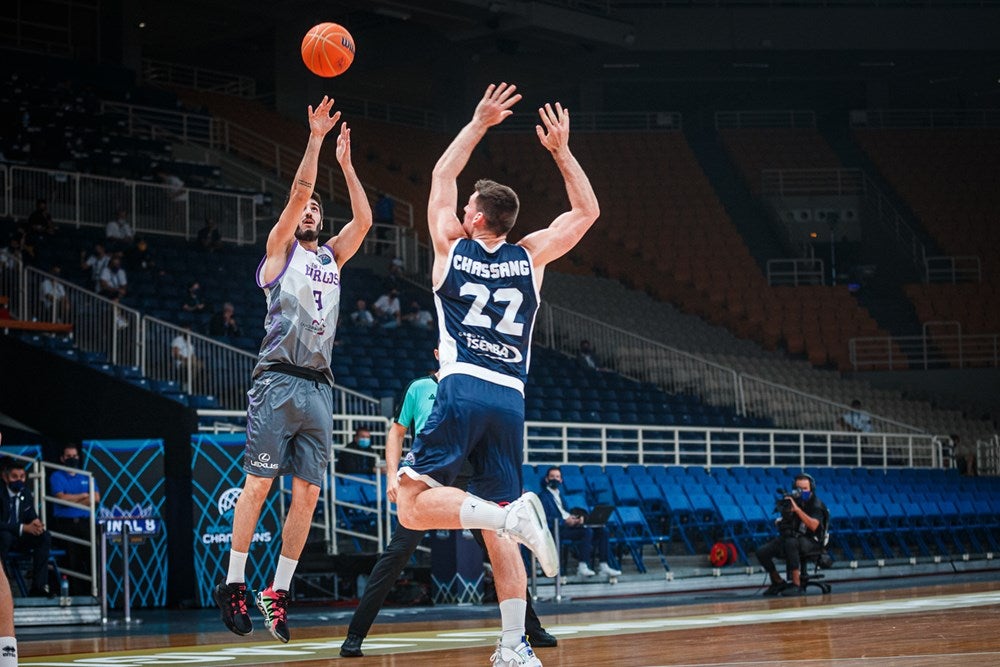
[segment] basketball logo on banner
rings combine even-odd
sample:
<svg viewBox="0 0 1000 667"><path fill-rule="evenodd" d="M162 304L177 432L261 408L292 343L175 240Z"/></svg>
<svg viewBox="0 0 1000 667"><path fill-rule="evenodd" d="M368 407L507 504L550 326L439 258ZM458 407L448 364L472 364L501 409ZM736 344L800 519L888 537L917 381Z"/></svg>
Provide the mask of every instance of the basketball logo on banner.
<svg viewBox="0 0 1000 667"><path fill-rule="evenodd" d="M221 434L217 435L199 435L192 438L192 471L194 547L195 573L200 603L204 606L214 605L211 595L212 587L226 576L234 510L241 493L245 475L242 466L246 434ZM252 540L247 572L271 569L278 558L280 522L276 494L272 494L264 504ZM264 586L267 582L247 582L251 587L257 585Z"/></svg>

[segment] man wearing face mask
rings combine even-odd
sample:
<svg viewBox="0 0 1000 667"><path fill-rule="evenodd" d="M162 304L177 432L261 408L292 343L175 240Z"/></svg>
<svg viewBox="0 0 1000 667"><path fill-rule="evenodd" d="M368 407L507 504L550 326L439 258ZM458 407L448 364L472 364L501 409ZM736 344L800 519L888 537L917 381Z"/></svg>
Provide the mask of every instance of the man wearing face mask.
<svg viewBox="0 0 1000 667"><path fill-rule="evenodd" d="M584 577L589 577L599 574L609 576L619 576L621 571L611 567L607 561L609 547L608 534L602 526L586 526L584 517L570 513L571 508L564 506L560 491L562 477L560 467L552 466L547 472L543 482L543 490L539 495L545 512L547 523L551 526L558 521L560 539L568 539L574 542L579 558L577 574ZM596 572L591 568L590 563L595 551L598 559L598 568Z"/></svg>
<svg viewBox="0 0 1000 667"><path fill-rule="evenodd" d="M811 476L801 472L794 480L794 490L779 501L782 516L777 525L781 534L756 550L757 558L770 577L771 585L764 591L763 596L798 596L803 594L800 577L801 559L815 556L822 551L826 519L828 512L824 504L815 494L815 482ZM774 563L774 558L784 558L790 582L782 579Z"/></svg>
<svg viewBox="0 0 1000 667"><path fill-rule="evenodd" d="M12 550L32 553L32 583L28 595L39 596L50 596L48 582L48 563L50 551L51 536L37 515L32 494L26 487L27 476L24 463L16 459L11 458L4 461L1 475L7 492L0 495L0 557L5 561L8 553Z"/></svg>
<svg viewBox="0 0 1000 667"><path fill-rule="evenodd" d="M336 472L345 474L362 475L370 474L374 471L375 459L354 453L359 451L364 452L370 452L372 442L370 430L364 426L358 426L352 439L345 447L336 452Z"/></svg>
<svg viewBox="0 0 1000 667"><path fill-rule="evenodd" d="M90 540L90 516L91 496L95 505L100 501L100 493L95 480L93 494L91 494L89 477L85 475L78 474L74 471L82 468L82 461L78 447L72 443L64 446L59 460L60 464L75 469L71 471L57 470L50 476L49 489L51 494L61 500L74 504L74 507L54 503L52 513L52 527L55 531L88 541ZM67 567L73 571L89 573L89 551L87 547L66 540L64 547L67 553ZM70 578L71 595L89 594L89 588L84 581Z"/></svg>

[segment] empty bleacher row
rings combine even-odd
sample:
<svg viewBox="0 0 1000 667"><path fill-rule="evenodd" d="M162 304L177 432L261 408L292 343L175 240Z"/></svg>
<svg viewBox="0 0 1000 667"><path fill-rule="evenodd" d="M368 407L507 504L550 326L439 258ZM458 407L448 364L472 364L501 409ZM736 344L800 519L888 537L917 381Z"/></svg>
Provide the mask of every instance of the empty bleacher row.
<svg viewBox="0 0 1000 667"><path fill-rule="evenodd" d="M715 467L708 470L698 466L561 464L563 504L588 511L601 504L617 508L607 523L618 562L627 557L638 572L646 572L655 554L668 570L670 554L705 555L715 541L734 542L742 563L751 564L755 547L775 536L776 503L782 489L790 489L799 467ZM806 469L816 480L816 492L830 510L830 551L840 567L857 560L911 563L911 559L960 558L965 554L982 555L1000 550L1000 483L997 479L960 477L954 470L914 469L871 470L857 467L812 467ZM339 500L374 509L378 479L368 476L357 479L337 477L336 493ZM338 505L338 518L350 529L362 531L374 520L370 512ZM539 491L550 463L522 465L524 488Z"/></svg>

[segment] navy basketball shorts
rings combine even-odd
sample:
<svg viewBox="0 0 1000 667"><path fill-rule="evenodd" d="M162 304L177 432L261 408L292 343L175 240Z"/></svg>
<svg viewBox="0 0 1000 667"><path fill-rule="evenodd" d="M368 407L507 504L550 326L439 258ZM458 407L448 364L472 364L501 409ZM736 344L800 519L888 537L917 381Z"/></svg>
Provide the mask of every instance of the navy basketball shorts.
<svg viewBox="0 0 1000 667"><path fill-rule="evenodd" d="M401 465L400 472L433 486L452 485L467 458L473 470L467 491L481 498L495 502L509 502L521 496L523 486L521 462L523 457L524 399L519 391L466 375L457 374L444 377L439 384L433 409L422 431L415 436L411 451Z"/></svg>
<svg viewBox="0 0 1000 667"><path fill-rule="evenodd" d="M333 412L332 387L326 384L273 371L265 371L256 377L248 393L247 438L243 466L245 472L259 477L274 478L289 473L319 487L327 473L332 448Z"/></svg>

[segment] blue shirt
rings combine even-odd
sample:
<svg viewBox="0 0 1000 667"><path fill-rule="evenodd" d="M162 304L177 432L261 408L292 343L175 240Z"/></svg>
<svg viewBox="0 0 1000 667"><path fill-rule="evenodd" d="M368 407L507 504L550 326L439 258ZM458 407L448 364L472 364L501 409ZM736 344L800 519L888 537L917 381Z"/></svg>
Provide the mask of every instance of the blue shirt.
<svg viewBox="0 0 1000 667"><path fill-rule="evenodd" d="M523 247L503 241L490 250L482 241L462 238L457 240L450 249L445 274L434 292L439 324L440 378L456 373L469 375L523 392L529 368L531 338L540 299L530 255Z"/></svg>
<svg viewBox="0 0 1000 667"><path fill-rule="evenodd" d="M54 495L61 493L72 494L89 493L89 488L88 476L80 474L72 474L58 470L51 474L49 485L49 494ZM90 516L89 510L82 507L69 507L53 503L53 516L61 518L85 518ZM99 491L95 479L94 490Z"/></svg>

